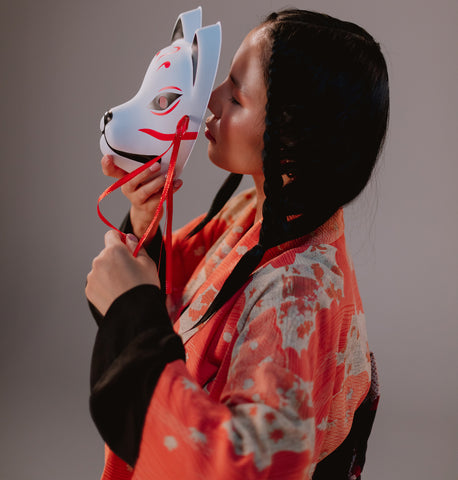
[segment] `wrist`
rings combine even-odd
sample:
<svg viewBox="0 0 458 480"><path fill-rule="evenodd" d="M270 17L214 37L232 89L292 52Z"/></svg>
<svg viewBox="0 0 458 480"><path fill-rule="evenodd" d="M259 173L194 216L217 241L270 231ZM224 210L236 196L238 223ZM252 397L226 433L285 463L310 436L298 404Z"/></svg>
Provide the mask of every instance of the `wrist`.
<svg viewBox="0 0 458 480"><path fill-rule="evenodd" d="M140 212L133 208L131 208L130 213L130 217L132 228L133 233L136 237L140 239L144 234L150 225L153 218L149 215L145 215L144 213ZM159 222L157 222L148 235L147 240L151 240L157 232Z"/></svg>

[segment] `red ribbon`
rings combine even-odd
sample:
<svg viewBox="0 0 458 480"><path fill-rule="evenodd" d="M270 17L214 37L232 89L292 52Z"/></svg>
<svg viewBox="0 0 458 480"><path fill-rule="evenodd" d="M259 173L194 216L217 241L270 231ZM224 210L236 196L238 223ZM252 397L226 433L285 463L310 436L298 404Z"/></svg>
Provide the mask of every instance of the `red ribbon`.
<svg viewBox="0 0 458 480"><path fill-rule="evenodd" d="M189 116L183 116L177 124L175 134L163 134L164 138L172 140L171 145L159 156L140 166L140 167L129 173L109 187L99 196L97 204L97 211L100 218L107 226L117 231L124 242L126 235L110 223L102 214L100 208L100 202L108 195L144 171L158 161L172 148L172 152L165 183L159 203L154 216L148 227L140 239L132 256L137 257L138 253L149 234L159 221L159 215L164 202L167 202L166 236L165 245L166 254L167 258L166 263L166 286L165 290L168 295L171 291L172 285L172 230L173 208L173 191L172 184L180 145L182 140L192 140L197 138L197 132L187 132L189 121Z"/></svg>

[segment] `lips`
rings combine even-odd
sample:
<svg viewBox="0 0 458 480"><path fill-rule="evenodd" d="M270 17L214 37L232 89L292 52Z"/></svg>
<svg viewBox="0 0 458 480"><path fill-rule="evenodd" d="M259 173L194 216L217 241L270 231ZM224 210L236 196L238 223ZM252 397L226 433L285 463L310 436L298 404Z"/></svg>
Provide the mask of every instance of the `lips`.
<svg viewBox="0 0 458 480"><path fill-rule="evenodd" d="M207 126L204 133L207 139L212 142L215 143L216 141L212 134L211 133Z"/></svg>
<svg viewBox="0 0 458 480"><path fill-rule="evenodd" d="M212 133L210 126L211 122L214 118L213 114L206 119L205 126L205 131L204 133L207 139L211 142L216 143L216 140L213 134Z"/></svg>

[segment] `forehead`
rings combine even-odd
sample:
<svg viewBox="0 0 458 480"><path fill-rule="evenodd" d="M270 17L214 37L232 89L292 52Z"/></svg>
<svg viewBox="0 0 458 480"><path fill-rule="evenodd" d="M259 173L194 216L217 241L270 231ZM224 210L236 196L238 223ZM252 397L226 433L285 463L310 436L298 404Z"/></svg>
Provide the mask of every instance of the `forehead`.
<svg viewBox="0 0 458 480"><path fill-rule="evenodd" d="M159 50L153 58L153 62L157 64L162 58L166 57L170 60L171 59L177 59L177 55L183 50L183 46L177 45L170 45L160 50Z"/></svg>
<svg viewBox="0 0 458 480"><path fill-rule="evenodd" d="M249 94L253 96L265 95L264 67L262 62L263 50L265 47L265 34L264 29L256 29L249 32L242 42L233 59L231 67L231 75L237 80L240 85L240 90L245 93Z"/></svg>

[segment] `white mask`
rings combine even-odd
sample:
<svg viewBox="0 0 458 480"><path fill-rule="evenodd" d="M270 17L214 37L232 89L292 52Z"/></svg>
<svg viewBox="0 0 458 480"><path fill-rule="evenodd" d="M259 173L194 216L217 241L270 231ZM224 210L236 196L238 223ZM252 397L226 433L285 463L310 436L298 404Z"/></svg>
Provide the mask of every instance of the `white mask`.
<svg viewBox="0 0 458 480"><path fill-rule="evenodd" d="M131 100L110 110L102 117L100 146L102 153L112 155L116 164L121 168L130 172L157 156L163 155L161 160L161 174L167 173L172 151L171 147L179 121L185 116L189 116L189 123L186 134L181 142L176 163L175 179L181 174L193 147L209 101L215 78L218 64L221 44L221 27L219 23L201 28L202 9L200 8L180 14L173 30L171 44L157 53L151 62L139 91Z"/></svg>

